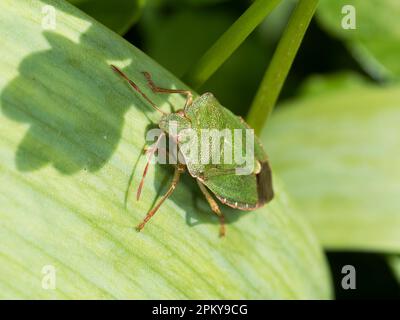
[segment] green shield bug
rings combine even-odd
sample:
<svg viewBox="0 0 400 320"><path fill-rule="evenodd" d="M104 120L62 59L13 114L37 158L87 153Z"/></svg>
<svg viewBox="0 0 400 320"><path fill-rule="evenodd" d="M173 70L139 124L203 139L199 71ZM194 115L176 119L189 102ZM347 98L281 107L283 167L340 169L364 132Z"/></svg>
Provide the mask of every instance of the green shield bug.
<svg viewBox="0 0 400 320"><path fill-rule="evenodd" d="M206 93L195 99L191 91L187 90L166 89L156 86L147 72L143 72L149 86L153 93L182 94L186 96L186 102L184 108L172 113L166 113L158 108L138 86L113 64L112 69L125 79L133 89L139 93L152 107L162 114L158 125L162 132L159 136L154 146L149 150L149 157L140 183L137 192L137 199L139 199L151 157L156 152L158 144L164 136L172 137L183 161L177 162L173 178L168 190L154 207L148 213L141 224L136 227L140 231L157 211L165 200L171 195L178 183L181 174L187 170L197 182L212 210L220 218L220 236L225 235L224 216L212 194L224 204L237 209L249 211L260 207L273 199L272 177L267 155L257 137L247 134L252 131L242 118L237 116L221 105L211 93ZM242 157L244 152L252 154L250 170L243 168L243 159L238 160L236 149ZM224 133L222 141L215 142L209 132ZM224 162L212 162L204 161L204 156L211 157L216 156L218 161L224 155ZM192 139L182 139L184 131L189 129L192 134ZM207 147L210 140L217 148L211 150ZM243 144L244 131L246 134L247 142ZM201 154L200 158L196 158L192 155ZM172 130L171 124L175 124L175 130ZM197 146L197 152L193 152ZM227 137L231 138L230 143ZM234 153L234 160L231 159ZM230 159L229 163L226 159Z"/></svg>

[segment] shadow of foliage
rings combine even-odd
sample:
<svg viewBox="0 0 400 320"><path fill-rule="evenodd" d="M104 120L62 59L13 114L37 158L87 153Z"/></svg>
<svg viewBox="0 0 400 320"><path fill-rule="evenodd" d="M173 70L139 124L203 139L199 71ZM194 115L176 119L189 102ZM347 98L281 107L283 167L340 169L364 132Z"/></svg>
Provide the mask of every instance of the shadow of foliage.
<svg viewBox="0 0 400 320"><path fill-rule="evenodd" d="M81 35L78 43L51 31L44 31L43 34L51 48L30 55L23 59L18 68L18 76L9 83L3 91L1 98L2 110L4 114L13 120L29 124L29 129L20 144L16 153L16 166L19 171L33 171L51 163L56 169L65 174L72 174L83 169L93 172L100 169L110 158L120 139L124 116L129 106L125 104L113 109L112 116L109 116L110 112L106 109L113 97L110 93L111 80L109 85L101 78L104 73L104 68L108 69L110 77L114 76L104 58L104 63L93 68L93 64L85 63L92 56L97 56L96 49L101 43L93 45L94 33L92 26L87 31ZM108 57L120 60L123 57ZM84 90L89 90L89 94Z"/></svg>

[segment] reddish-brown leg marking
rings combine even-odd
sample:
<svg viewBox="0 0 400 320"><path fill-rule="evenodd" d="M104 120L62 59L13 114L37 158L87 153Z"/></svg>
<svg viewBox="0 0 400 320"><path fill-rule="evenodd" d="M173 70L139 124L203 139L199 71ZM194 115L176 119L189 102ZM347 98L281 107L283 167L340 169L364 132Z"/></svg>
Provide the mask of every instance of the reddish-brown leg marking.
<svg viewBox="0 0 400 320"><path fill-rule="evenodd" d="M220 210L218 205L217 203L208 191L206 187L198 180L197 179L198 186L199 184L200 189L204 195L210 206L213 212L219 217L220 221L220 237L226 236L225 235L225 221L224 216Z"/></svg>
<svg viewBox="0 0 400 320"><path fill-rule="evenodd" d="M137 226L137 230L139 231L143 229L145 225L157 211L163 203L173 192L177 185L179 181L180 176L184 171L186 166L182 165L178 165L175 170L172 182L168 190L160 200L155 206L146 216L142 223Z"/></svg>
<svg viewBox="0 0 400 320"><path fill-rule="evenodd" d="M165 114L165 112L164 112L160 109L148 98L146 94L143 93L140 89L133 81L128 78L126 74L125 74L119 69L116 66L112 65L111 64L112 69L127 81L131 87L135 90L140 94L141 94L144 99L151 104L152 107L163 114Z"/></svg>
<svg viewBox="0 0 400 320"><path fill-rule="evenodd" d="M149 85L153 92L158 93L175 93L182 94L186 95L187 99L186 98L185 108L191 105L193 101L193 96L191 91L187 90L171 89L161 88L155 85L153 81L152 82L151 74L147 72L142 72L146 78Z"/></svg>
<svg viewBox="0 0 400 320"><path fill-rule="evenodd" d="M161 133L156 142L151 148L147 149L146 153L148 154L148 159L143 173L142 178L137 191L137 201L139 201L141 193L144 183L145 178L147 174L148 168L151 160L160 142L165 135L164 133Z"/></svg>

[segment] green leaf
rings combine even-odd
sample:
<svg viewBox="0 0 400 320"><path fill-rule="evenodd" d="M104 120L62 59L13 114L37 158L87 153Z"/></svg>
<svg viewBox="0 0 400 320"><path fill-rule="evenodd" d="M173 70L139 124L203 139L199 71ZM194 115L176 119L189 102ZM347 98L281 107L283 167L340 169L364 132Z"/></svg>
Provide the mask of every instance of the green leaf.
<svg viewBox="0 0 400 320"><path fill-rule="evenodd" d="M347 45L354 56L371 75L378 78L386 77L395 78L399 78L400 74L400 34L399 30L400 26L400 2L396 0L321 0L317 14L318 20L325 29L335 36L343 40ZM347 11L342 14L342 8L347 5L352 5L356 13L356 29L344 29L342 26L342 19L346 17Z"/></svg>
<svg viewBox="0 0 400 320"><path fill-rule="evenodd" d="M340 90L349 89L361 88L366 86L369 82L363 77L357 73L346 71L338 72L334 74L326 75L320 75L316 74L308 77L299 88L299 95L305 97L303 96L321 95L330 94L331 91L339 92Z"/></svg>
<svg viewBox="0 0 400 320"><path fill-rule="evenodd" d="M292 208L284 190L276 183L276 199L268 206L255 212L243 213L222 207L228 218L227 237L218 239L218 221L198 192L194 180L187 176L140 234L133 229L144 217L171 178L169 166L156 166L149 170L141 201L137 202L134 196L146 160L142 153L147 129L155 124L160 116L116 74L110 68L109 63L119 65L163 110L183 106L184 98L179 96L151 94L140 71L150 71L158 84L165 87L185 88L184 84L126 41L66 3L59 1L23 1L3 0L0 6L1 53L0 104L0 298L290 298L329 298L331 294L329 276L321 249L312 232ZM42 30L42 8L45 3L56 7L57 21L56 30ZM49 281L48 265L56 268L56 290L46 290L41 287Z"/></svg>
<svg viewBox="0 0 400 320"><path fill-rule="evenodd" d="M142 10L147 0L112 0L114 1L106 0L67 0L71 3L89 15L116 32L120 34L126 33L129 29L139 18Z"/></svg>
<svg viewBox="0 0 400 320"><path fill-rule="evenodd" d="M263 138L271 158L272 167L281 177L287 187L290 196L295 200L304 215L311 223L325 248L339 250L375 250L393 252L400 252L400 196L400 138L400 86L378 87L357 84L335 89L338 83L336 79L329 84L313 84L313 87L325 88L325 93L311 94L280 106L270 123L264 131Z"/></svg>

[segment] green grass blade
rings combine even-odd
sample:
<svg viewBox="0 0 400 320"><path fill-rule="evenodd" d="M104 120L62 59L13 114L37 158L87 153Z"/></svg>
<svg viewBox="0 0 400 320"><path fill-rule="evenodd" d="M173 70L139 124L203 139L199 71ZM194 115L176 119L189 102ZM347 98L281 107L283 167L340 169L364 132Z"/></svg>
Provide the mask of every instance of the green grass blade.
<svg viewBox="0 0 400 320"><path fill-rule="evenodd" d="M159 86L174 88L185 88L184 84L144 54L114 33L63 1L25 1L3 0L0 5L1 60L0 69L0 271L0 298L162 298L166 299L261 298L329 298L331 294L329 275L320 245L311 231L291 206L284 190L276 183L276 198L269 206L254 212L245 213L223 208L228 221L226 238L218 239L218 219L211 212L192 179L186 175L173 195L163 206L141 234L133 229L144 217L171 178L171 167L155 166L149 170L141 201L137 202L134 193L140 180L146 160L142 153L147 129L155 125L160 116L118 76L110 68L110 62L118 65L164 110L181 107L185 99L180 96L151 94L140 71L149 71ZM42 9L45 4L54 5L57 21L55 30L44 30ZM46 290L46 268L49 264L56 269L56 286L54 290Z"/></svg>
<svg viewBox="0 0 400 320"><path fill-rule="evenodd" d="M267 121L275 105L288 73L291 67L306 31L318 4L318 0L299 0L299 1L291 16L287 26L279 42L276 50L269 66L267 69L250 109L247 119L248 123L252 126L258 135Z"/></svg>
<svg viewBox="0 0 400 320"><path fill-rule="evenodd" d="M393 272L393 273L397 280L400 286L400 256L398 255L392 255L387 257L388 261L388 262Z"/></svg>
<svg viewBox="0 0 400 320"><path fill-rule="evenodd" d="M198 88L209 79L212 74L223 64L240 45L249 35L276 6L281 0L256 0L245 12L216 42L200 59L197 64L196 64L186 72L185 79L187 83L191 84L194 88Z"/></svg>

